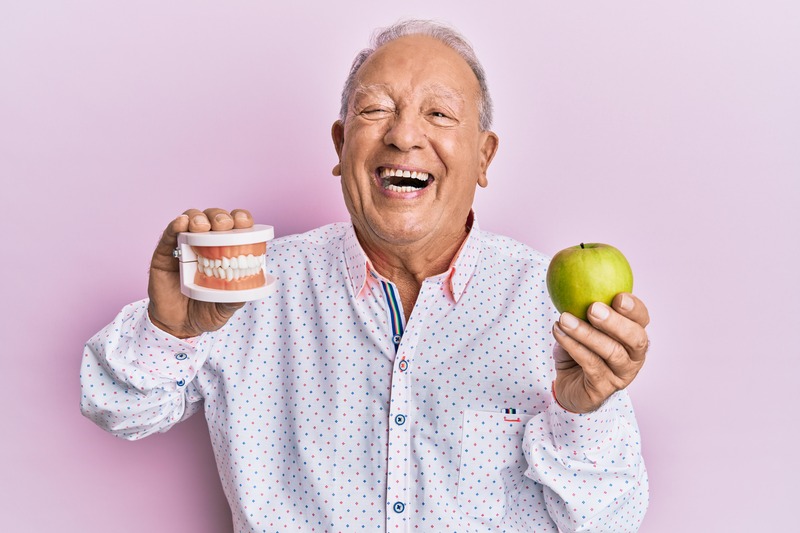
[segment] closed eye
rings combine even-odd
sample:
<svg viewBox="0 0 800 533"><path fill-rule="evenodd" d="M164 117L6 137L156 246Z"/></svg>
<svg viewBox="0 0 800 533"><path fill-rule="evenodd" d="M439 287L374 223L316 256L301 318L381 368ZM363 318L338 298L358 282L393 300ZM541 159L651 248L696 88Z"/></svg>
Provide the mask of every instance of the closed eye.
<svg viewBox="0 0 800 533"><path fill-rule="evenodd" d="M392 112L390 109L384 108L368 108L361 111L360 114L364 116L377 116L389 114Z"/></svg>
<svg viewBox="0 0 800 533"><path fill-rule="evenodd" d="M441 126L452 126L457 124L458 122L450 113L438 110L434 110L429 113L430 120L433 124Z"/></svg>

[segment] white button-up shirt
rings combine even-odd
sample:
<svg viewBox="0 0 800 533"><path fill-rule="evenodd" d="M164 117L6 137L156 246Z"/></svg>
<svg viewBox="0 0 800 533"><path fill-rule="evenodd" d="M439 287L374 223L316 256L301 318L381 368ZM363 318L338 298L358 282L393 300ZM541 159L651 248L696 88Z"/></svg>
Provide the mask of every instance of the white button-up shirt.
<svg viewBox="0 0 800 533"><path fill-rule="evenodd" d="M125 307L115 320L87 343L81 368L83 412L100 426L123 438L136 439L167 429L203 406L223 485L232 508L235 531L538 531L636 531L647 507L647 482L635 419L626 392L618 392L595 413L580 416L563 410L552 399L551 386L554 377L552 325L557 316L544 288L547 258L517 242L473 227L448 271L425 280L407 324L395 285L374 271L349 224L335 224L268 243L267 271L278 279L276 291L263 300L246 304L222 329L186 341L175 338L151 325L145 300Z"/></svg>

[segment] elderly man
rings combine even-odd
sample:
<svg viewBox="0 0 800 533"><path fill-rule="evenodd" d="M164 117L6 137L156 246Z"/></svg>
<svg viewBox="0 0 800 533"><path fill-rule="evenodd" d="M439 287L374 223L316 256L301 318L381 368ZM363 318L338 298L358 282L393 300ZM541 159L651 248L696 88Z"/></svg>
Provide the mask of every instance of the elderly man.
<svg viewBox="0 0 800 533"><path fill-rule="evenodd" d="M180 294L177 260L172 256L177 233L249 227L253 222L247 210L189 210L168 224L152 258L148 300L126 306L116 320L87 343L82 369L84 414L121 438L136 439L167 429L203 406L236 531L344 531L350 529L451 531L635 531L647 507L647 478L640 452L638 429L625 388L641 368L647 343L648 310L636 296L620 293L611 306L594 303L587 323L565 313L558 317L544 290L547 259L520 243L479 230L471 209L476 185L487 186L487 172L499 142L490 129L491 107L483 72L469 45L455 31L429 22L409 21L384 30L355 60L343 92L341 115L331 128L343 193L352 220L270 242L266 269L279 279L279 289L262 301L231 305L197 302Z"/></svg>

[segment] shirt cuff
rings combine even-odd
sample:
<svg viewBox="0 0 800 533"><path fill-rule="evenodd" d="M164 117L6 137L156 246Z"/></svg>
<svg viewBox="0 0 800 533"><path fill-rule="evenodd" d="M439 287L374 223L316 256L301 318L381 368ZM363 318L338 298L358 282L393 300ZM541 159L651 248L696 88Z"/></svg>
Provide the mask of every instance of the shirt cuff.
<svg viewBox="0 0 800 533"><path fill-rule="evenodd" d="M198 373L204 362L204 354L198 348L200 336L190 339L179 339L155 326L150 319L147 310L147 299L132 305L139 307L131 312L132 320L126 321L127 331L123 331L124 336L129 337L132 350L126 355L127 363L121 363L130 369L129 373L131 384L142 390L146 390L161 387L183 389Z"/></svg>
<svg viewBox="0 0 800 533"><path fill-rule="evenodd" d="M570 451L574 455L591 457L608 445L613 438L617 423L617 417L613 406L619 399L619 395L624 393L617 391L596 410L590 413L578 414L566 410L555 401L551 402L547 409L554 444L558 447Z"/></svg>

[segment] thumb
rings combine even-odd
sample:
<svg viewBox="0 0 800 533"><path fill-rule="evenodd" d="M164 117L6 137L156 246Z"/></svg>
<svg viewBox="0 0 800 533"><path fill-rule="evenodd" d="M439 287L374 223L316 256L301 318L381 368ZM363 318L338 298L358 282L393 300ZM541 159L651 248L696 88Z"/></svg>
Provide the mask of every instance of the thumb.
<svg viewBox="0 0 800 533"><path fill-rule="evenodd" d="M165 229L154 251L151 263L151 267L158 270L171 271L178 272L178 265L173 255L173 251L177 246L177 237L179 233L188 231L189 219L188 215L182 214L169 223Z"/></svg>

